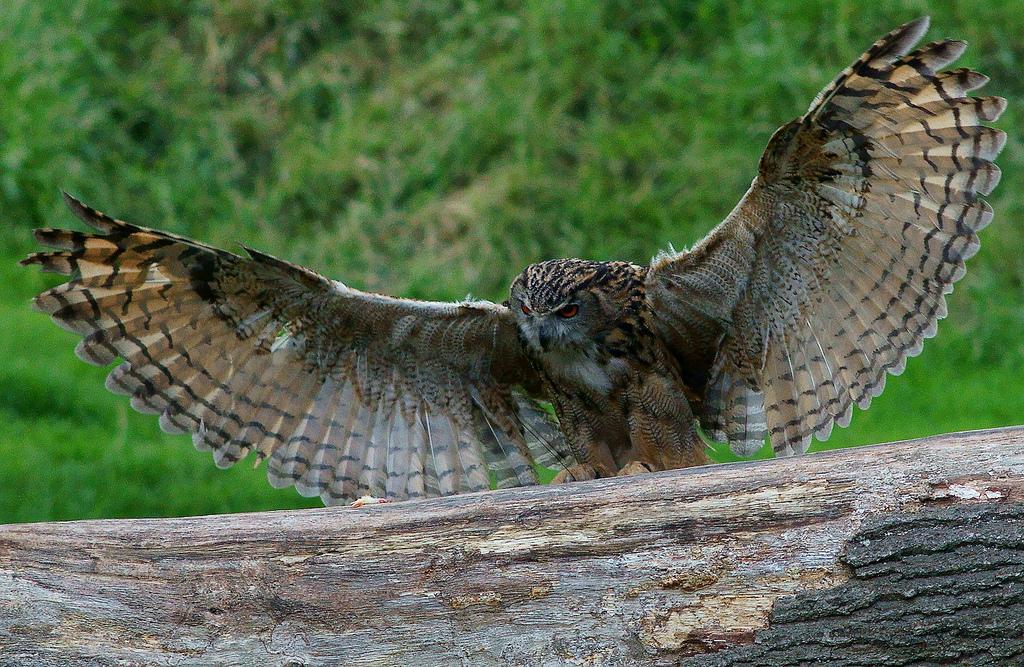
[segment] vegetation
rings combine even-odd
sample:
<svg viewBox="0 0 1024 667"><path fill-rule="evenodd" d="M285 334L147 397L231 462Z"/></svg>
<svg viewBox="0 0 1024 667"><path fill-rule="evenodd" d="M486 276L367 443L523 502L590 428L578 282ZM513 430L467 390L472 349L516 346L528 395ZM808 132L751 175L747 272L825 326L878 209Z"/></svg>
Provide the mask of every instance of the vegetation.
<svg viewBox="0 0 1024 667"><path fill-rule="evenodd" d="M363 288L438 300L473 295L498 300L522 265L560 255L645 261L659 248L693 243L728 212L750 182L762 149L775 128L803 111L816 92L882 33L920 14L933 13L931 38L959 37L972 44L962 62L993 77L987 91L1011 99L1000 124L1011 136L1001 159L1004 181L990 200L997 213L935 339L874 404L823 446L843 446L1021 422L1024 415L1024 200L1020 143L1024 15L1011 3L971 0L934 7L926 2L690 1L651 3L556 0L461 3L436 0L327 3L236 0L227 2L7 0L0 4L0 204L5 223L0 250L0 522L98 517L181 515L319 505L288 490L275 491L247 465L220 472L183 437L160 434L155 418L134 414L125 400L103 391L104 370L86 366L73 356L74 338L28 308L28 298L56 281L15 264L32 246L31 227L76 225L58 197L62 188L117 216L231 247L239 241L310 266Z"/></svg>

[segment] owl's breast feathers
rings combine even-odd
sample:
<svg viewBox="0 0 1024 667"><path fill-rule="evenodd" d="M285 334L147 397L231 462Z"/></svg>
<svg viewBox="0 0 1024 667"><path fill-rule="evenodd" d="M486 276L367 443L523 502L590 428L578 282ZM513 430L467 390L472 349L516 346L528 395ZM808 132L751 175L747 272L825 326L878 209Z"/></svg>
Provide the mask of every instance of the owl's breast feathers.
<svg viewBox="0 0 1024 667"><path fill-rule="evenodd" d="M593 470L595 476L607 476L630 467L631 462L642 461L648 471L705 463L691 404L702 402L697 391L688 387L677 356L666 345L656 331L646 292L648 268L624 262L587 262L580 260L561 260L527 272L528 283L544 275L544 282L529 284L526 296L534 307L548 311L530 315L524 311L526 325L549 316L550 309L558 309L564 302L579 303L580 320L555 345L545 348L527 346L527 353L543 381L546 395L554 402L566 440L576 459ZM701 377L708 375L706 367L690 375ZM551 293L548 304L538 296Z"/></svg>

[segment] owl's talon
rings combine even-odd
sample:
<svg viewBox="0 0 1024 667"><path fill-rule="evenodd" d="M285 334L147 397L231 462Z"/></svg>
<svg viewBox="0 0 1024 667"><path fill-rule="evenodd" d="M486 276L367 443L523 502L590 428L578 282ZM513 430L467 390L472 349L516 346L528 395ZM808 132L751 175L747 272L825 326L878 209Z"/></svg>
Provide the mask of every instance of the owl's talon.
<svg viewBox="0 0 1024 667"><path fill-rule="evenodd" d="M617 476L629 476L654 472L655 470L654 466L648 463L637 461L631 461L624 466L617 472Z"/></svg>
<svg viewBox="0 0 1024 667"><path fill-rule="evenodd" d="M575 464L559 472L554 478L551 483L556 484L578 481L584 481L596 479L600 476L593 466L588 464Z"/></svg>
<svg viewBox="0 0 1024 667"><path fill-rule="evenodd" d="M357 509L368 505L389 503L391 500L384 498L378 498L371 495L364 495L351 503L350 508Z"/></svg>

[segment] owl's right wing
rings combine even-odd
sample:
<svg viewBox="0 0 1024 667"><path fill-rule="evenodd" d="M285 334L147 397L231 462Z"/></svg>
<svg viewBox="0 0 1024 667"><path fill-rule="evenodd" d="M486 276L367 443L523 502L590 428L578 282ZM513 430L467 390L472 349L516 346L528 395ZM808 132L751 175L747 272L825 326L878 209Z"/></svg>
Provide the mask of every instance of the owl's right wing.
<svg viewBox="0 0 1024 667"><path fill-rule="evenodd" d="M993 210L980 198L997 185L1001 173L992 161L1005 143L1005 134L983 124L998 117L1006 105L1001 98L968 96L988 78L967 69L942 70L964 51L963 41L937 41L907 53L928 27L926 18L904 25L882 38L819 94L805 115L781 128L768 143L752 186L727 219L690 251L658 256L648 274L647 295L664 339L680 353L682 369L706 384L700 420L715 439L728 440L736 453L751 454L769 437L776 453L804 452L813 436L827 438L834 423L847 425L853 403L865 408L882 391L887 373L897 374L936 330L936 321L946 314L945 296L964 273L964 262L978 250L977 232L991 220Z"/></svg>
<svg viewBox="0 0 1024 667"><path fill-rule="evenodd" d="M365 495L401 499L488 489L492 480L500 487L537 483L532 462L548 453L566 457L561 437L529 395L539 383L521 349L512 315L506 307L486 302L438 303L401 299L357 291L301 267L249 250L247 258L169 234L115 220L68 197L70 208L100 234L50 229L36 230L37 240L58 250L34 254L22 262L71 276L70 280L39 295L34 304L64 328L84 336L75 352L91 364L106 365L119 357L125 360L108 375L107 388L130 396L134 409L160 415L160 427L169 432L191 432L197 449L211 450L218 466L228 467L255 451L258 461L267 458L269 482L277 488L294 484L302 495L318 495L329 505Z"/></svg>

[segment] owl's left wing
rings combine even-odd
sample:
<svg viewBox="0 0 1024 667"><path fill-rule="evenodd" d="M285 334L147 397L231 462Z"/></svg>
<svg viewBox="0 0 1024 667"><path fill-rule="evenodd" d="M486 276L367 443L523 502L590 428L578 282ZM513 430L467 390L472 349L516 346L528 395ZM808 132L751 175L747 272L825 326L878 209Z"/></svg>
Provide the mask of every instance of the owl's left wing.
<svg viewBox="0 0 1024 667"><path fill-rule="evenodd" d="M964 262L978 250L977 232L991 220L992 210L980 197L995 188L1001 171L991 162L1005 143L1005 134L982 124L997 119L1006 104L1001 98L967 96L988 78L967 69L941 70L964 52L964 42L940 40L907 53L928 27L926 18L903 25L881 39L819 94L805 115L779 129L768 144L752 186L726 220L689 252L664 254L654 259L648 277L648 298L664 340L676 350L684 370L704 385L701 423L715 439L729 441L735 452L746 455L760 448L768 436L776 453L803 452L813 436L826 439L834 424L848 425L854 402L864 409L883 389L886 373L899 374L946 313L945 296L964 273Z"/></svg>
<svg viewBox="0 0 1024 667"><path fill-rule="evenodd" d="M492 480L501 486L537 483L532 461L542 459L546 445L564 453L559 434L529 397L539 382L521 348L509 309L489 302L440 303L417 301L358 291L299 266L251 250L244 257L174 235L117 221L68 197L71 208L99 234L51 229L36 230L37 240L57 250L37 253L23 262L70 276L70 280L39 295L34 304L65 328L84 336L76 351L82 359L101 366L123 358L106 380L109 390L129 395L136 410L160 415L160 427L169 432L191 432L196 448L211 451L218 466L227 467L251 453L268 461L268 478L275 487L294 485L304 495L318 495L329 504L369 495L400 499L487 489Z"/></svg>

